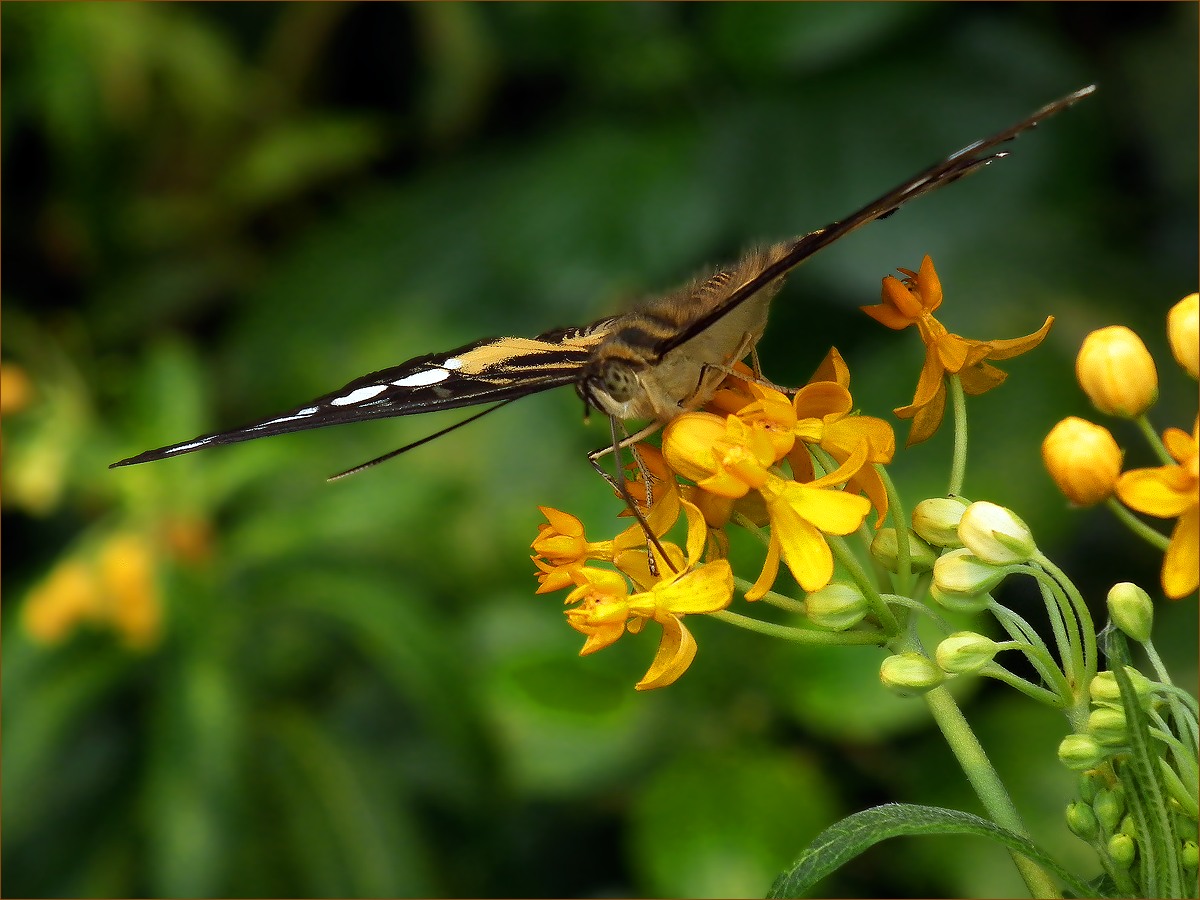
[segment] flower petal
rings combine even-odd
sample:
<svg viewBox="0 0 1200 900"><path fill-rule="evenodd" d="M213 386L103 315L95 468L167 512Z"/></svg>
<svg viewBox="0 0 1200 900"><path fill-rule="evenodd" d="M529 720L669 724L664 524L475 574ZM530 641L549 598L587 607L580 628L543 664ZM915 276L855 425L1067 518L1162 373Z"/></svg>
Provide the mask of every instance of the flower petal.
<svg viewBox="0 0 1200 900"><path fill-rule="evenodd" d="M1163 518L1169 518L1181 515L1190 506L1196 506L1195 484L1177 465L1153 468L1136 469L1123 473L1115 488L1119 498L1128 506L1140 512Z"/></svg>
<svg viewBox="0 0 1200 900"><path fill-rule="evenodd" d="M744 595L746 600L751 602L759 600L772 586L777 577L780 559L780 544L777 538L772 534L762 571L751 588Z"/></svg>
<svg viewBox="0 0 1200 900"><path fill-rule="evenodd" d="M801 516L786 502L772 503L772 539L778 541L783 559L802 588L809 593L827 585L833 576L833 564L832 553L820 531Z"/></svg>
<svg viewBox="0 0 1200 900"><path fill-rule="evenodd" d="M694 638L679 618L672 617L662 623L663 633L656 656L645 676L635 686L636 691L649 690L667 686L677 680L689 666L694 658L697 650L697 645Z"/></svg>
<svg viewBox="0 0 1200 900"><path fill-rule="evenodd" d="M1022 354L1036 347L1045 339L1054 321L1054 316L1049 316L1038 331L1019 338L990 341L991 350L988 355L989 359L998 361L1008 359Z"/></svg>
<svg viewBox="0 0 1200 900"><path fill-rule="evenodd" d="M1176 601L1195 592L1200 582L1200 507L1193 506L1179 517L1163 560L1162 583L1166 596Z"/></svg>
<svg viewBox="0 0 1200 900"><path fill-rule="evenodd" d="M821 531L829 534L842 535L850 534L860 527L871 506L870 501L865 497L839 490L787 483L782 492L783 501L798 515ZM772 526L774 526L777 511L772 503Z"/></svg>

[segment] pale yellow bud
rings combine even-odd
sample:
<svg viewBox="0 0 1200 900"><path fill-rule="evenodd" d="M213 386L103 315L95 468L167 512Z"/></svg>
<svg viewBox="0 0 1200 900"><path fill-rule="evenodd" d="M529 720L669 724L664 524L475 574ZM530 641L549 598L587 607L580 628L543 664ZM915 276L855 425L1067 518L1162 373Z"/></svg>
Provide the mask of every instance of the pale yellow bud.
<svg viewBox="0 0 1200 900"><path fill-rule="evenodd" d="M930 660L922 654L911 652L887 657L881 664L880 675L882 683L892 691L902 696L909 696L926 692L940 685L945 677L941 670Z"/></svg>
<svg viewBox="0 0 1200 900"><path fill-rule="evenodd" d="M1200 368L1200 303L1200 294L1192 293L1177 303L1168 313L1168 336L1173 355L1181 367L1193 377L1197 379Z"/></svg>
<svg viewBox="0 0 1200 900"><path fill-rule="evenodd" d="M971 504L963 514L958 527L958 535L964 546L985 563L996 566L1003 566L1026 562L1037 549L1029 529L1019 517L1009 509L987 501L979 501Z"/></svg>
<svg viewBox="0 0 1200 900"><path fill-rule="evenodd" d="M933 546L943 548L953 548L962 547L957 532L958 524L968 504L960 499L952 498L930 498L920 501L914 509L912 517L913 530L924 540Z"/></svg>
<svg viewBox="0 0 1200 900"><path fill-rule="evenodd" d="M835 582L808 595L805 601L806 616L815 626L835 631L841 631L852 627L862 620L868 610L868 603L862 592L855 586Z"/></svg>
<svg viewBox="0 0 1200 900"><path fill-rule="evenodd" d="M940 642L936 650L936 657L939 667L952 674L967 674L979 671L991 661L1000 648L996 642L985 636L974 632L959 632L949 636Z"/></svg>
<svg viewBox="0 0 1200 900"><path fill-rule="evenodd" d="M1090 333L1083 342L1076 360L1076 372L1079 383L1095 407L1106 414L1135 418L1147 410L1157 399L1157 374L1153 359L1139 337L1126 326L1110 326Z"/></svg>
<svg viewBox="0 0 1200 900"><path fill-rule="evenodd" d="M888 527L879 529L872 541L870 552L873 558L889 572L899 572L899 551L896 529ZM937 556L930 546L911 530L906 528L905 533L907 540L911 571L916 572L928 571L934 566Z"/></svg>
<svg viewBox="0 0 1200 900"><path fill-rule="evenodd" d="M988 593L1002 581L1006 574L1004 570L984 562L964 547L944 553L933 566L933 584L941 594L960 597L973 597Z"/></svg>
<svg viewBox="0 0 1200 900"><path fill-rule="evenodd" d="M1042 445L1042 457L1046 468L1061 492L1076 506L1090 506L1107 499L1112 493L1120 474L1123 455L1114 438L1106 428L1076 417L1069 417L1059 422L1046 437Z"/></svg>

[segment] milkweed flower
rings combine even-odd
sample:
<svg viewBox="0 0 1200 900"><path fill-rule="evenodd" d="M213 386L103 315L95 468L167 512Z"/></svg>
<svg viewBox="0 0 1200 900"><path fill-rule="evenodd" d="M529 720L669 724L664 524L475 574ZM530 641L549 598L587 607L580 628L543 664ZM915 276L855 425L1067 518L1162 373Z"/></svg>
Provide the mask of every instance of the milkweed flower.
<svg viewBox="0 0 1200 900"><path fill-rule="evenodd" d="M834 488L844 483L866 463L868 448L865 442L856 448L854 456L833 472L806 484L788 480L772 469L781 456L778 439L765 428L752 426L736 416L720 417L708 412L682 414L671 422L664 431L663 450L670 467L708 492L736 499L755 491L765 504L771 531L766 562L758 580L746 596L749 601L764 595L776 577L781 556L805 591L811 592L826 586L833 576L833 558L824 534L846 535L860 527L871 506L869 499Z"/></svg>
<svg viewBox="0 0 1200 900"><path fill-rule="evenodd" d="M568 623L587 638L580 655L587 655L612 644L626 632L638 633L648 621L654 621L662 627L662 635L654 661L635 689L644 690L667 686L679 678L692 662L697 651L696 641L682 620L685 615L711 613L727 607L733 598L733 575L727 559L698 563L706 540L703 518L698 508L684 502L688 520L687 557L683 564L657 580L645 590L630 594L628 583L621 573L583 565L570 571L576 587L566 598Z"/></svg>
<svg viewBox="0 0 1200 900"><path fill-rule="evenodd" d="M1193 378L1197 378L1200 371L1200 294L1192 293L1178 302L1168 313L1168 337L1173 355L1181 367Z"/></svg>
<svg viewBox="0 0 1200 900"><path fill-rule="evenodd" d="M897 331L915 324L926 347L926 356L912 403L894 410L897 417L913 420L907 442L910 446L928 439L938 428L943 418L946 394L945 379L946 375L958 375L966 394L974 396L982 394L1000 385L1007 375L989 362L1013 358L1038 346L1047 335L1054 317L1047 317L1042 327L1034 333L1015 339L984 341L966 338L950 333L933 314L943 301L943 291L930 257L925 255L918 272L899 268L905 279L887 276L882 281L881 304L862 308L864 312L887 327Z"/></svg>
<svg viewBox="0 0 1200 900"><path fill-rule="evenodd" d="M1126 505L1137 511L1161 518L1176 518L1176 522L1164 558L1161 576L1164 592L1170 599L1180 599L1196 591L1200 579L1200 447L1200 421L1190 436L1179 428L1167 428L1162 437L1167 450L1176 463L1172 465L1131 470L1122 475L1116 486L1117 495Z"/></svg>
<svg viewBox="0 0 1200 900"><path fill-rule="evenodd" d="M1061 492L1075 505L1083 507L1095 505L1111 496L1120 475L1123 454L1112 435L1106 428L1077 417L1069 417L1056 424L1043 441L1042 454L1044 465Z"/></svg>
<svg viewBox="0 0 1200 900"><path fill-rule="evenodd" d="M574 515L549 507L538 507L548 522L540 524L538 533L530 547L536 552L530 557L538 568L539 594L557 591L573 584L572 572L591 560L612 562L620 566L631 555L645 557L646 536L639 523L635 523L611 540L591 542L586 539L583 523ZM647 523L656 538L664 535L677 520L679 509L678 495L672 491L664 494L647 515Z"/></svg>
<svg viewBox="0 0 1200 900"><path fill-rule="evenodd" d="M1157 373L1153 359L1140 338L1128 327L1117 325L1096 330L1087 335L1080 348L1076 361L1076 373L1079 383L1096 409L1106 414L1136 419L1157 400L1158 390Z"/></svg>

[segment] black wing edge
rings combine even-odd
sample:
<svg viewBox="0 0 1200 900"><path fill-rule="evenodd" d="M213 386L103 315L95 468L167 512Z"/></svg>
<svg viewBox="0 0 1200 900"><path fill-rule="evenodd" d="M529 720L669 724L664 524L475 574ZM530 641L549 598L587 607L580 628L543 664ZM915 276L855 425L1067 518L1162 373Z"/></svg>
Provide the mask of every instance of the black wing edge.
<svg viewBox="0 0 1200 900"><path fill-rule="evenodd" d="M845 218L797 239L785 255L729 295L721 306L690 324L687 329L660 342L653 350L657 359L704 331L762 288L835 241L864 225L892 214L907 202L937 189L1006 156L1005 152L992 151L1095 92L1098 85L1090 84L1044 106L1023 120L991 136L971 143L881 196Z"/></svg>
<svg viewBox="0 0 1200 900"><path fill-rule="evenodd" d="M456 381L455 390L438 392L439 383L401 391L389 383L436 369L439 361L461 356L491 340L476 342L454 351L417 357L402 364L357 378L342 388L287 411L231 430L202 435L189 440L146 451L108 465L110 469L171 458L204 449L266 437L354 422L454 409L491 402L507 401L573 383L577 366L566 366L552 373L540 372L527 377L493 381L483 378ZM346 399L357 390L389 384L378 396L361 403L347 403Z"/></svg>

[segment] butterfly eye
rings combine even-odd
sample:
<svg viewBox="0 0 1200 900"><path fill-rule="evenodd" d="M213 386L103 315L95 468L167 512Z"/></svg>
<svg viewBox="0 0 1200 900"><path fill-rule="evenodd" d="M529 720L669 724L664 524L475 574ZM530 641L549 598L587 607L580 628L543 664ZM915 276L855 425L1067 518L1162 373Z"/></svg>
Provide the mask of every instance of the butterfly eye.
<svg viewBox="0 0 1200 900"><path fill-rule="evenodd" d="M625 403L632 399L639 390L639 382L633 367L621 360L614 359L607 362L600 375L603 391L613 400L619 403Z"/></svg>

